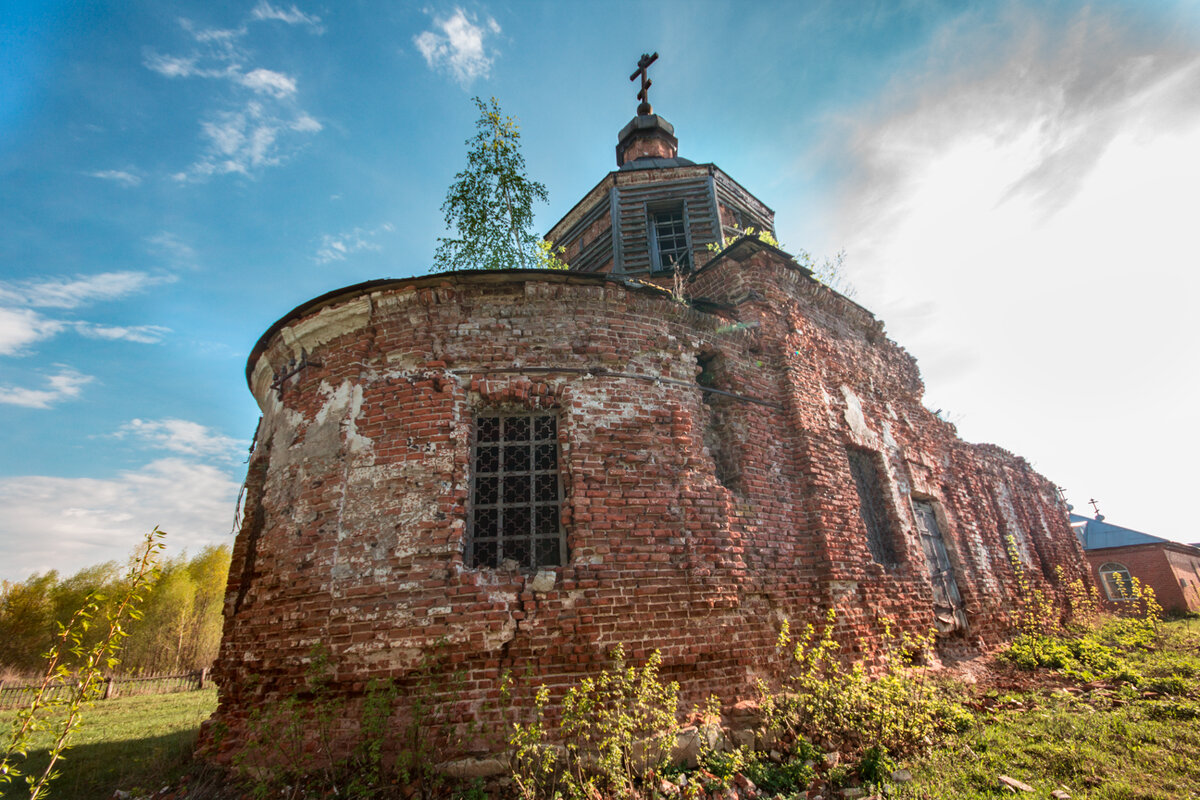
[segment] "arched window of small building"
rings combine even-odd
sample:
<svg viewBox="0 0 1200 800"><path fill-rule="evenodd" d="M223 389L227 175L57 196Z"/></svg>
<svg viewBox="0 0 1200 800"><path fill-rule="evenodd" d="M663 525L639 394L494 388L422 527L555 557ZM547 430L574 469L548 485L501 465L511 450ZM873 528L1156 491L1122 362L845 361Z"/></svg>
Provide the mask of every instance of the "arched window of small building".
<svg viewBox="0 0 1200 800"><path fill-rule="evenodd" d="M469 567L501 567L505 561L512 561L523 569L562 565L567 559L565 534L561 522L562 483L559 468L558 418L555 412L493 412L480 413L476 416L471 456L471 500L465 558Z"/></svg>
<svg viewBox="0 0 1200 800"><path fill-rule="evenodd" d="M1099 569L1100 577L1108 599L1115 601L1127 600L1132 598L1132 577L1127 567L1117 562L1108 562L1101 565Z"/></svg>

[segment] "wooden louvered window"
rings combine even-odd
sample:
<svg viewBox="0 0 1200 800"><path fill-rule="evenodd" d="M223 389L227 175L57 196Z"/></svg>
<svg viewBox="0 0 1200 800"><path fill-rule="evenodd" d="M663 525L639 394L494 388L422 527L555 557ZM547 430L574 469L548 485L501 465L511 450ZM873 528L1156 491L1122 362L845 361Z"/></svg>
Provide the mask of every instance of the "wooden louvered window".
<svg viewBox="0 0 1200 800"><path fill-rule="evenodd" d="M471 506L465 562L472 567L499 567L510 560L524 570L566 564L566 542L561 520L562 483L559 471L558 422L556 413L494 413L480 413L476 418L471 457Z"/></svg>

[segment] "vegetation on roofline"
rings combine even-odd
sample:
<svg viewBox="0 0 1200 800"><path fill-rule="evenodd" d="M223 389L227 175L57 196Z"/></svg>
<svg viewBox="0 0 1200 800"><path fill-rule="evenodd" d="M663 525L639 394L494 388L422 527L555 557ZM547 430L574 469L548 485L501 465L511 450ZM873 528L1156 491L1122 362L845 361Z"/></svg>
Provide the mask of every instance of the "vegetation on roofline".
<svg viewBox="0 0 1200 800"><path fill-rule="evenodd" d="M793 256L794 260L801 266L809 270L818 281L849 299L854 299L857 295L857 289L849 280L844 270L846 254L844 250L840 251L833 256L816 259L808 250L800 249ZM785 251L785 246L776 239L770 232L749 227L743 230L738 229L734 235L722 237L721 243L709 243L706 248L716 256L738 241L748 237L756 239L774 248Z"/></svg>

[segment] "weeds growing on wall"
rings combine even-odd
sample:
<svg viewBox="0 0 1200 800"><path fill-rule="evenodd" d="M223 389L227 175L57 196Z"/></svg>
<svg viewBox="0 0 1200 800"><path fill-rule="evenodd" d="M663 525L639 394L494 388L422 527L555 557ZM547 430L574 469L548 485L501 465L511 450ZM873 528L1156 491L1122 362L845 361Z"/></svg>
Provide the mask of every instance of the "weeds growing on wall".
<svg viewBox="0 0 1200 800"><path fill-rule="evenodd" d="M123 583L123 592L104 614L106 599L95 593L88 596L66 624L59 624L58 632L46 657L46 666L38 690L29 706L16 714L0 764L0 790L22 776L29 787L31 800L47 795L50 783L57 775L56 764L68 747L85 711L102 695L104 673L117 668L122 643L126 637L129 621L141 618L140 606L156 575L158 553L162 550L165 533L156 528L146 536ZM48 763L40 775L23 775L22 767L31 737L37 731L53 728L57 733L49 749ZM51 699L51 688L57 685L73 686L69 694Z"/></svg>
<svg viewBox="0 0 1200 800"><path fill-rule="evenodd" d="M1064 599L1057 603L1028 579L1013 539L1007 539L1008 555L1015 575L1018 593L1013 622L1019 634L1003 654L1009 661L1025 669L1051 669L1078 681L1115 681L1138 685L1143 677L1129 656L1135 651L1151 651L1159 641L1162 610L1151 588L1133 578L1128 594L1120 602L1120 614L1104 614L1101 609L1098 592L1094 586L1085 586L1081 579L1065 582L1060 567L1057 572Z"/></svg>
<svg viewBox="0 0 1200 800"><path fill-rule="evenodd" d="M836 612L830 609L822 626L807 625L796 637L785 620L776 644L781 659L781 674L775 686L759 681L759 699L767 735L779 737L783 747L794 747L805 741L830 741L842 750L861 753L874 746L896 756L909 754L948 733L969 725L971 716L961 705L944 697L928 679L927 668L914 666L913 658L932 647L932 637L895 636L887 619L880 619L882 630L878 643L875 675L871 675L862 657L845 658L834 636Z"/></svg>
<svg viewBox="0 0 1200 800"><path fill-rule="evenodd" d="M515 724L510 741L516 783L525 799L561 796L570 800L635 797L639 779L662 768L668 759L676 740L679 685L674 682L664 682L659 675L662 658L657 650L641 668L626 663L624 648L619 644L612 652L612 665L595 677L586 678L568 691L562 702L560 729L562 746L551 744L544 721L549 692L543 687L537 691L532 722Z"/></svg>
<svg viewBox="0 0 1200 800"><path fill-rule="evenodd" d="M303 689L256 709L250 717L246 745L235 758L235 768L250 794L257 798L273 797L296 798L326 791L349 798L389 797L403 789L404 796L428 799L444 795L448 779L436 767L442 759L438 747L449 729L445 697L454 696L463 679L460 673L446 673L440 644L424 655L411 674L411 685L405 695L404 712L397 725L396 710L401 690L390 678L369 681L353 720L350 704L333 686L333 670L328 651L320 644L310 652Z"/></svg>

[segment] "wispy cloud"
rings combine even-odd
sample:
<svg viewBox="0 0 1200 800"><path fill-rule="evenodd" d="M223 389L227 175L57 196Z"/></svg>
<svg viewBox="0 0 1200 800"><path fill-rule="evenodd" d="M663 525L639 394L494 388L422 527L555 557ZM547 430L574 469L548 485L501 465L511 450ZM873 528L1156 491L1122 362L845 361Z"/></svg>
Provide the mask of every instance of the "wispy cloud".
<svg viewBox="0 0 1200 800"><path fill-rule="evenodd" d="M151 286L176 280L172 275L158 275L137 271L119 271L86 276L60 277L0 282L0 356L25 355L33 344L69 330L90 338L148 343L158 343L170 329L154 325L117 326L77 320L51 318L34 309L72 310L101 301L111 301L142 291ZM44 390L18 390L10 388L10 397L38 398ZM46 407L35 403L33 407Z"/></svg>
<svg viewBox="0 0 1200 800"><path fill-rule="evenodd" d="M70 278L45 278L20 281L0 281L0 304L34 307L70 309L95 302L115 299L135 293L153 285L171 282L176 278L168 275L156 275L139 271L118 271L89 275L80 275Z"/></svg>
<svg viewBox="0 0 1200 800"><path fill-rule="evenodd" d="M231 29L198 28L187 20L181 20L182 27L192 36L193 51L184 55L149 52L143 61L147 68L165 77L175 79L202 78L216 80L230 89L219 101L221 107L210 110L199 121L202 150L196 161L172 177L182 182L202 180L219 175L237 174L252 176L265 169L282 164L303 144L303 137L320 132L323 126L310 114L298 105L298 84L295 76L253 64L253 52L243 43L250 30L247 24ZM284 9L261 1L246 22L277 21L293 25L305 25L320 34L319 18L305 14L293 5Z"/></svg>
<svg viewBox="0 0 1200 800"><path fill-rule="evenodd" d="M251 13L251 19L259 21L277 21L292 25L306 25L315 33L320 34L324 32L320 17L302 12L295 5L285 8L273 6L265 0L261 0Z"/></svg>
<svg viewBox="0 0 1200 800"><path fill-rule="evenodd" d="M87 173L90 176L100 179L112 181L127 187L133 187L139 185L142 181L141 177L131 172L119 170L104 170Z"/></svg>
<svg viewBox="0 0 1200 800"><path fill-rule="evenodd" d="M176 551L230 542L229 532L239 485L228 468L193 458L170 456L109 477L66 478L34 475L0 478L0 504L5 510L0 528L0 551L7 554L0 568L5 579L21 580L33 573L55 569L68 574L92 563L123 559L142 534L157 526L168 532L167 545Z"/></svg>
<svg viewBox="0 0 1200 800"><path fill-rule="evenodd" d="M92 381L93 377L82 373L70 367L59 365L57 373L47 376L45 380L46 388L40 389L33 389L8 385L0 385L0 404L5 404L37 409L46 409L59 402L78 397L84 386Z"/></svg>
<svg viewBox="0 0 1200 800"><path fill-rule="evenodd" d="M195 265L197 258L197 254L194 248L185 242L177 235L170 232L164 231L144 239L150 253L163 258L173 265L191 267Z"/></svg>
<svg viewBox="0 0 1200 800"><path fill-rule="evenodd" d="M240 80L243 85L260 94L267 94L277 98L281 98L296 94L296 83L294 79L284 74L263 68L258 68L240 76Z"/></svg>
<svg viewBox="0 0 1200 800"><path fill-rule="evenodd" d="M118 340L150 344L161 342L165 335L171 332L169 328L153 325L115 326L86 322L73 322L72 325L77 332L88 338L116 341Z"/></svg>
<svg viewBox="0 0 1200 800"><path fill-rule="evenodd" d="M469 15L460 8L456 8L453 14L446 18L434 17L433 30L427 30L414 37L413 41L431 69L449 72L459 84L465 88L478 78L487 78L497 51L486 46L487 37L500 33L501 29L495 19L488 17L483 24L477 24L475 15Z"/></svg>
<svg viewBox="0 0 1200 800"><path fill-rule="evenodd" d="M925 165L959 146L984 143L1022 153L1019 161L1005 165L1011 176L1001 203L1021 195L1035 199L1049 215L1071 200L1113 141L1134 125L1149 131L1200 110L1200 58L1193 41L1135 27L1087 7L1063 24L1049 22L1040 11L1012 3L993 19L985 11L964 13L935 36L923 74L905 74L885 95L888 99L867 114L855 116L849 127L835 126L834 147L853 174L846 205L859 207L858 221L880 222L879 208L910 187L915 176L925 175Z"/></svg>
<svg viewBox="0 0 1200 800"><path fill-rule="evenodd" d="M382 247L374 240L383 233L393 232L394 228L391 224L387 223L367 230L358 226L351 231L334 235L328 234L323 235L320 245L313 259L319 264L345 260L347 256L360 251L379 251Z"/></svg>
<svg viewBox="0 0 1200 800"><path fill-rule="evenodd" d="M247 447L246 442L218 433L203 425L187 420L169 418L160 420L150 420L134 419L122 426L113 436L119 439L129 438L147 446L197 458L215 458L225 461L236 460Z"/></svg>
<svg viewBox="0 0 1200 800"><path fill-rule="evenodd" d="M53 336L60 332L66 325L62 322L50 319L28 308L7 308L0 305L0 355L16 355L36 342Z"/></svg>

